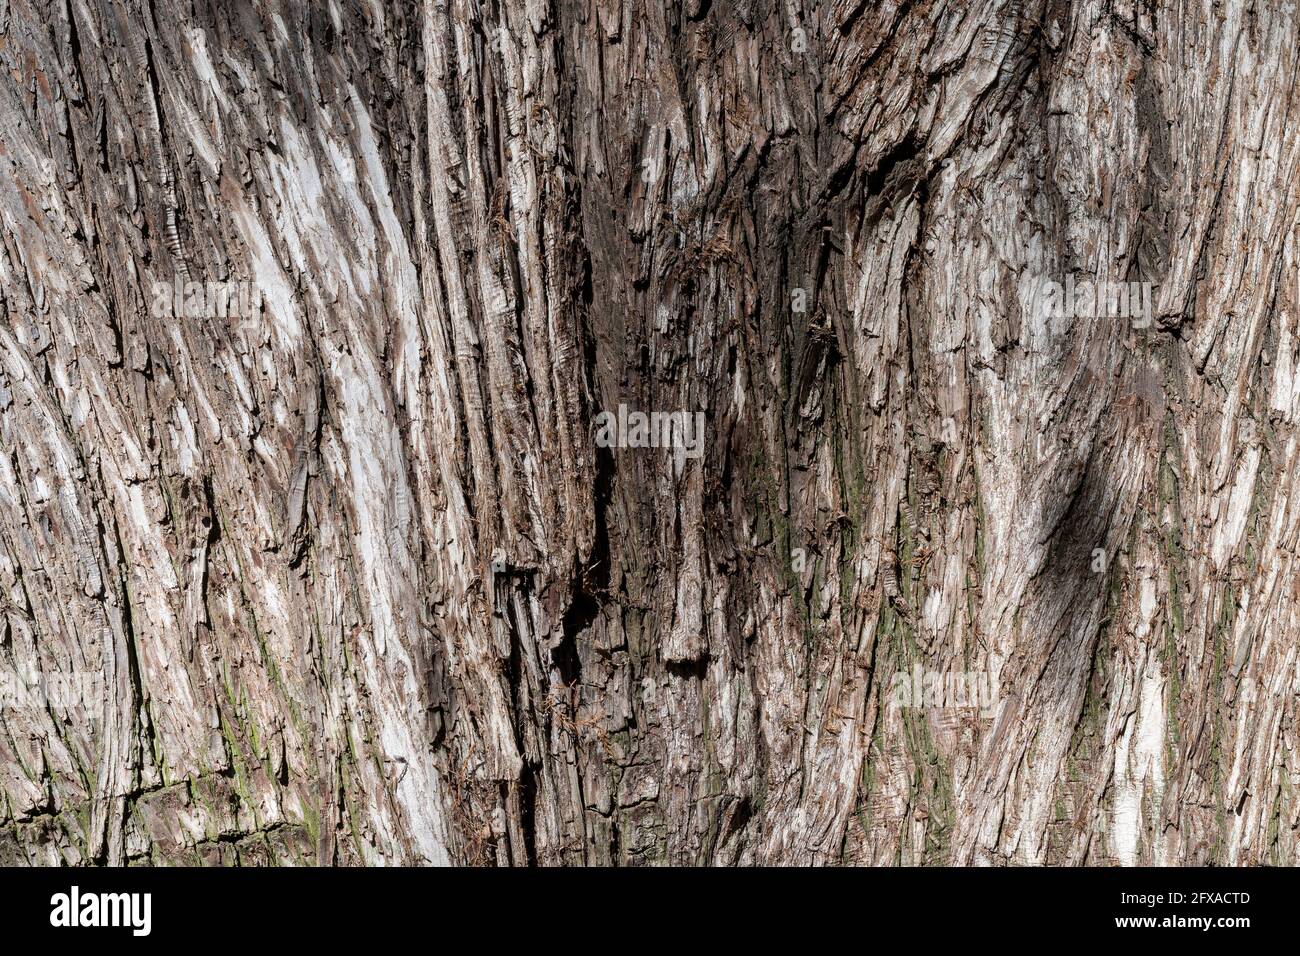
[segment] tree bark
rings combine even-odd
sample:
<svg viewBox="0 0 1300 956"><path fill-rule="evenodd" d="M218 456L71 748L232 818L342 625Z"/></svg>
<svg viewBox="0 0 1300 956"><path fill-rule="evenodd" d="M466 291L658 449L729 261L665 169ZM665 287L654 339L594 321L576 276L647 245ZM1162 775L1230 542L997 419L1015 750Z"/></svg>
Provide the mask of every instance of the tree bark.
<svg viewBox="0 0 1300 956"><path fill-rule="evenodd" d="M1297 729L1300 352L1300 19L1293 5L1242 0L884 0L622 3L618 0L0 1L0 670L11 675L0 717L0 863L867 864L1294 864L1300 861ZM685 413L675 433L599 435L622 405L627 415ZM1059 298L1059 288L1142 289L1127 313ZM230 289L255 292L251 309L213 300Z"/></svg>

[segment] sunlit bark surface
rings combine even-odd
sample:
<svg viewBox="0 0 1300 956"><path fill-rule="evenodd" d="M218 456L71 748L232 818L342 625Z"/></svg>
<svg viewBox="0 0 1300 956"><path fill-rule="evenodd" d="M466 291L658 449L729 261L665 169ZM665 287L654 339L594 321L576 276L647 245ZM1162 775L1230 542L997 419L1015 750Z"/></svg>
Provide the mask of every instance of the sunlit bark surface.
<svg viewBox="0 0 1300 956"><path fill-rule="evenodd" d="M472 0L0 0L0 710L0 862L275 864L1295 864L1300 856L1297 733L1300 350L1300 11L1281 0L917 0L913 2ZM661 447L606 424L671 412L704 430ZM1134 293L1127 314L1072 294L1097 285Z"/></svg>

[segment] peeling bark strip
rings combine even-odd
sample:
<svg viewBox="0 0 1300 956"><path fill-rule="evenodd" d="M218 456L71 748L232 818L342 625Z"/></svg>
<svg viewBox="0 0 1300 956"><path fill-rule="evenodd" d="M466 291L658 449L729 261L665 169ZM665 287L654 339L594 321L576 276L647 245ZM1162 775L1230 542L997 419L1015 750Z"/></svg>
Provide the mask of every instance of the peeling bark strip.
<svg viewBox="0 0 1300 956"><path fill-rule="evenodd" d="M921 2L384 2L0 0L0 673L0 863L922 864L1300 864L1300 568L1300 95L1300 15L1293 4L1219 0L925 0Z"/></svg>

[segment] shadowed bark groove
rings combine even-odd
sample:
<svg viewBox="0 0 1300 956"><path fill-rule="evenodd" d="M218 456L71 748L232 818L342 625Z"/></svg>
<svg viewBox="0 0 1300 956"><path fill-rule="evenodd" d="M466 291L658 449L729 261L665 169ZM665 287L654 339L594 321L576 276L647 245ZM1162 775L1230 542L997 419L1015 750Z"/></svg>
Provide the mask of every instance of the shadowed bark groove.
<svg viewBox="0 0 1300 956"><path fill-rule="evenodd" d="M1292 5L1241 0L943 0L630 4L614 0L406 0L399 2L0 0L0 666L0 863L932 864L1298 864L1297 601L1300 236L1300 19ZM668 449L603 440L626 415L681 413ZM1137 297L1083 305L1071 291L1101 283Z"/></svg>

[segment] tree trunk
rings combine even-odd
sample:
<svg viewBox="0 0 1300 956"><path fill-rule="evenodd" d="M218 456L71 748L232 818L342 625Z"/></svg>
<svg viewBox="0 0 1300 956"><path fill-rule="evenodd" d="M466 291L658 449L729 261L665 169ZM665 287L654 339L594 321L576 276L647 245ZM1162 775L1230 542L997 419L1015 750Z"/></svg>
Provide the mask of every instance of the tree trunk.
<svg viewBox="0 0 1300 956"><path fill-rule="evenodd" d="M0 862L611 864L1293 864L1300 862L1297 739L1300 350L1300 18L1293 5L1226 0L685 1L329 0L0 0L0 663Z"/></svg>

